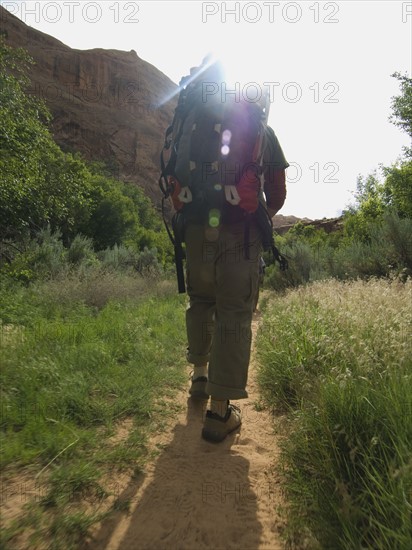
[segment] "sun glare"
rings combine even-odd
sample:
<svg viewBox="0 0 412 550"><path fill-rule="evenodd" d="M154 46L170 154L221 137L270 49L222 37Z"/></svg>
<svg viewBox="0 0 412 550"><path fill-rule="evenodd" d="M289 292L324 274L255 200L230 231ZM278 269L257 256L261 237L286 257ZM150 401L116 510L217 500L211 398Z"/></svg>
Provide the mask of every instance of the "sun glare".
<svg viewBox="0 0 412 550"><path fill-rule="evenodd" d="M251 68L248 59L249 55L243 53L239 48L234 51L223 47L219 50L216 50L211 53L211 58L220 62L224 71L224 78L227 85L234 86L237 82L241 85L250 81L250 74L254 72Z"/></svg>

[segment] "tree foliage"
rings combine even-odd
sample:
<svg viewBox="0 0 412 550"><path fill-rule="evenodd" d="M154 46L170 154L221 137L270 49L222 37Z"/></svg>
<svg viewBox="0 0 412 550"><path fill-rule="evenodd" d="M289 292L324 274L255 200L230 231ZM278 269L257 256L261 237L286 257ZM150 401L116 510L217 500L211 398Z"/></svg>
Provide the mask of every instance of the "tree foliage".
<svg viewBox="0 0 412 550"><path fill-rule="evenodd" d="M28 234L33 236L39 231L48 227L53 231L59 231L67 247L79 233L92 238L95 248L100 250L117 245L124 245L140 250L156 248L164 262L168 257L168 241L160 219L152 204L141 189L109 177L102 163L86 164L79 154L64 153L55 142L47 126L51 116L43 102L24 92L28 84L27 69L33 61L23 49L13 49L0 40L0 115L2 122L0 130L0 229L1 239L18 239Z"/></svg>
<svg viewBox="0 0 412 550"><path fill-rule="evenodd" d="M392 115L390 116L390 120L408 134L408 135L412 140L412 78L410 78L406 75L402 75L398 72L396 72L391 75L400 82L401 94L392 98ZM412 147L410 146L404 148L405 154L408 158L412 157Z"/></svg>
<svg viewBox="0 0 412 550"><path fill-rule="evenodd" d="M383 198L386 205L397 211L400 216L412 219L412 159L405 162L399 163L387 168L383 168L383 172L386 177L383 189Z"/></svg>
<svg viewBox="0 0 412 550"><path fill-rule="evenodd" d="M370 236L370 229L375 223L375 221L381 217L385 210L385 206L383 198L383 184L379 181L376 170L366 177L359 175L357 179L357 190L354 196L355 202L345 213L345 234L350 237L355 237L365 241L369 240Z"/></svg>
<svg viewBox="0 0 412 550"><path fill-rule="evenodd" d="M380 166L382 181L378 178L377 171L365 177L359 176L357 182L357 190L355 194L355 203L345 212L345 231L347 236L359 238L363 241L371 241L371 229L390 211L395 213L401 218L412 218L412 148L404 148L405 158L388 167ZM412 139L412 79L405 75L395 72L392 76L398 79L400 86L400 95L392 97L392 112L390 119L393 123L407 133Z"/></svg>
<svg viewBox="0 0 412 550"><path fill-rule="evenodd" d="M27 83L25 72L30 60L23 50L13 50L0 41L0 115L2 122L0 134L0 228L2 235L14 236L25 230L32 232L49 224L55 227L61 226L66 235L76 230L76 222L87 216L90 188L88 184L86 167L82 161L72 155L63 153L54 141L45 123L49 120L50 115L42 102L24 93L24 87Z"/></svg>

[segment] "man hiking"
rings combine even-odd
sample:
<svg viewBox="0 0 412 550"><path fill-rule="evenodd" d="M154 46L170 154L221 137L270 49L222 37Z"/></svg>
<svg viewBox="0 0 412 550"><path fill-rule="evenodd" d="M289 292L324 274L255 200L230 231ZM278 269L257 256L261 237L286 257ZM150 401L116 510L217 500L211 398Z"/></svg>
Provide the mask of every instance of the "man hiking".
<svg viewBox="0 0 412 550"><path fill-rule="evenodd" d="M251 347L251 323L259 281L259 265L263 242L262 228L264 224L272 237L271 217L282 207L286 197L285 170L288 164L273 130L265 124L265 113L261 106L220 95L220 89L224 82L220 65L205 60L200 67L191 70L191 76L183 80L185 87L176 110L171 139L172 157L162 175L168 175L169 194L179 215L178 230L186 248L186 281L189 303L186 313L186 323L188 343L187 358L194 367L189 392L193 399L210 399L201 436L208 441L219 442L241 425L241 410L229 401L248 397L246 388Z"/></svg>

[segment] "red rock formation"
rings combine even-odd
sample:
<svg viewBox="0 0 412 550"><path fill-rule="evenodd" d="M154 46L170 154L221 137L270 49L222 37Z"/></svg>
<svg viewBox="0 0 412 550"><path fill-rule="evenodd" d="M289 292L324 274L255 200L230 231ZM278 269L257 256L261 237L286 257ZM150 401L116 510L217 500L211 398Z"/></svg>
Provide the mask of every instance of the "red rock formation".
<svg viewBox="0 0 412 550"><path fill-rule="evenodd" d="M159 174L159 154L162 146L165 130L172 120L176 98L159 107L164 98L172 96L177 87L169 78L153 66L138 57L135 51L128 52L98 49L88 50L74 50L52 37L28 26L0 6L0 31L9 46L25 48L36 62L30 73L31 83L30 92L44 99L53 116L51 128L56 141L64 150L79 151L86 159L106 161L113 169L116 176L124 180L139 184L157 204L160 198L157 182Z"/></svg>
<svg viewBox="0 0 412 550"><path fill-rule="evenodd" d="M343 228L343 217L317 220L309 220L306 218L300 219L293 216L282 216L276 215L273 220L275 232L280 235L283 235L293 228L296 223L300 222L304 227L308 226L312 226L316 229L323 229L327 233L331 233L337 231L341 231ZM285 221L281 220L280 218L285 218Z"/></svg>

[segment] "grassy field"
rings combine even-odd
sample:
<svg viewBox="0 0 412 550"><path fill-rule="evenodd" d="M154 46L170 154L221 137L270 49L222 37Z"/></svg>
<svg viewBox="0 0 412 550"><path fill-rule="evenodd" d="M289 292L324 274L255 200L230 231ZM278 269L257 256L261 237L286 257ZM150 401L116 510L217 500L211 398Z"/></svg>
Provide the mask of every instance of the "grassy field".
<svg viewBox="0 0 412 550"><path fill-rule="evenodd" d="M410 279L404 284L397 281L377 280L342 283L335 281L319 282L269 299L258 338L259 378L264 397L273 410L286 412L288 437L283 449L283 461L287 490L290 501L289 542L291 546L328 549L348 549L362 548L407 550L412 546L412 283Z"/></svg>
<svg viewBox="0 0 412 550"><path fill-rule="evenodd" d="M187 377L185 358L184 297L176 295L174 285L120 273L92 270L82 277L78 274L23 286L3 280L0 293L1 327L1 425L2 507L6 510L0 548L32 548L75 549L90 527L113 509L128 510L129 503L117 495L116 478L123 473L138 475L149 456L148 440L152 431L160 429L166 417L175 412L168 399ZM268 294L257 342L260 381L263 398L275 412L286 413L285 438L282 461L289 504L288 544L297 548L347 549L362 548L409 550L412 546L412 367L411 326L412 282L372 280L342 283L336 281L318 282L280 295Z"/></svg>
<svg viewBox="0 0 412 550"><path fill-rule="evenodd" d="M90 526L107 512L106 500L110 497L114 507L127 507L127 502L119 502L106 480L115 479L120 469L138 473L147 455L147 440L152 429L161 429L162 417L174 411L161 402L187 379L185 359L184 299L167 283L151 284L141 278L101 273L96 279L52 281L26 287L4 283L0 294L1 326L1 428L2 503L6 508L19 507L21 514L7 514L1 542L1 548L40 547L48 540L51 548L74 548ZM117 430L126 422L129 430L121 446L116 444Z"/></svg>

